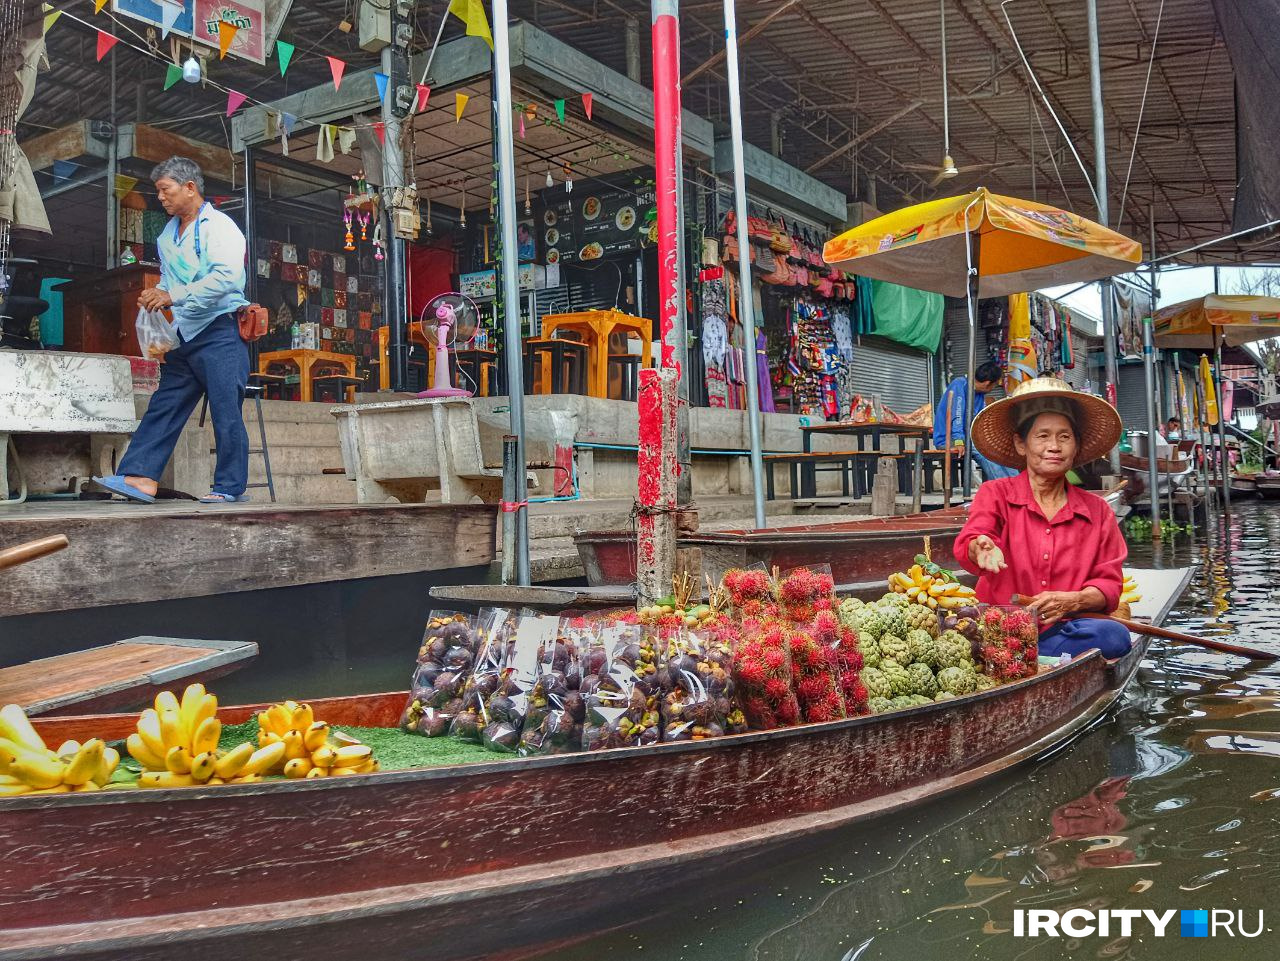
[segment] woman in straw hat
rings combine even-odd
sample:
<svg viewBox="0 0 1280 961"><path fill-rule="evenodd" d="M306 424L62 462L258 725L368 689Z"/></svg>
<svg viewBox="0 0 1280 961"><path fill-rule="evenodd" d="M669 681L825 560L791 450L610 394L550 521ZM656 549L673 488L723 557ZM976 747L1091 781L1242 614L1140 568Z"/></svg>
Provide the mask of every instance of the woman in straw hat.
<svg viewBox="0 0 1280 961"><path fill-rule="evenodd" d="M1118 657L1130 649L1129 631L1111 621L1073 618L1077 614L1114 611L1119 604L1127 549L1112 510L1102 499L1067 482L1066 475L1071 468L1105 455L1118 442L1122 427L1117 411L1102 399L1072 390L1064 381L1042 377L1021 384L1009 396L986 407L974 420L973 445L992 461L1021 470L1016 476L987 482L978 489L967 522L955 541L955 556L962 566L979 577L976 594L981 602L1007 604L1019 595L1029 599L1028 609L1035 612L1041 624L1040 652L1047 655L1078 654L1095 647L1108 657Z"/></svg>

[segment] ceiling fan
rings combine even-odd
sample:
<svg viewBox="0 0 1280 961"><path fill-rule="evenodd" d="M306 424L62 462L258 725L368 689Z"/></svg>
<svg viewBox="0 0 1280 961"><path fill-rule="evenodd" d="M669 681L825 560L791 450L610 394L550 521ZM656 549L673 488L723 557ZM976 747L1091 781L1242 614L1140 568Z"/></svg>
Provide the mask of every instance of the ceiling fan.
<svg viewBox="0 0 1280 961"><path fill-rule="evenodd" d="M930 188L936 187L945 180L952 179L963 173L994 169L1009 165L1012 161L999 161L957 166L950 152L949 125L949 101L945 10L946 0L940 0L941 34L941 57L943 98L944 152L941 165L936 167L932 165L907 163L900 165L906 170L935 174L929 184Z"/></svg>

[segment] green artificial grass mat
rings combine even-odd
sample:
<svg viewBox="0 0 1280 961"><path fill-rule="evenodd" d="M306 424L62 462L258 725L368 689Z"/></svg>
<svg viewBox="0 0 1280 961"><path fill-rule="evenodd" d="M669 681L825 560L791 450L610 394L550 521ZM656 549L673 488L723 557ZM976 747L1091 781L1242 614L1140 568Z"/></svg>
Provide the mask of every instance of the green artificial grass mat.
<svg viewBox="0 0 1280 961"><path fill-rule="evenodd" d="M382 771L389 771L442 766L498 760L511 756L490 751L478 744L464 742L452 737L427 738L421 735L407 733L397 728L386 728L335 726L334 730L343 732L371 747ZM257 744L258 723L256 717L237 725L223 727L219 746L224 752L246 741Z"/></svg>

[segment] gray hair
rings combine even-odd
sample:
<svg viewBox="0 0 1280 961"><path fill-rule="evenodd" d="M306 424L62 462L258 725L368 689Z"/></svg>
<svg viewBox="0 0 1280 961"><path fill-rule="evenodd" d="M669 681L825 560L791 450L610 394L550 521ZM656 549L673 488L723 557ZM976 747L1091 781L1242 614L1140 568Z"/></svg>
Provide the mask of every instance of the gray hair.
<svg viewBox="0 0 1280 961"><path fill-rule="evenodd" d="M155 182L163 178L170 178L180 185L190 182L194 183L197 192L203 197L205 193L205 186L202 171L198 164L187 158L179 156L173 156L157 164L151 172L151 180Z"/></svg>

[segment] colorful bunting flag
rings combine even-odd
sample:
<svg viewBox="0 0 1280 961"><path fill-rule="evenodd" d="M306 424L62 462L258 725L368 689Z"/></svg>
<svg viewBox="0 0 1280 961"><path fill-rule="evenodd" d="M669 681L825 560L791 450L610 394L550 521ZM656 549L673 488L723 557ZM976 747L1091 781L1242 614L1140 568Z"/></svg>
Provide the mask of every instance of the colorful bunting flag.
<svg viewBox="0 0 1280 961"><path fill-rule="evenodd" d="M43 24L43 32L47 34L49 30L60 17L63 11L57 10L51 10L45 4L46 11Z"/></svg>
<svg viewBox="0 0 1280 961"><path fill-rule="evenodd" d="M469 99L469 95L459 92L455 94L455 123L459 123Z"/></svg>
<svg viewBox="0 0 1280 961"><path fill-rule="evenodd" d="M132 191L139 181L139 178L134 177L122 174L115 174L114 192L116 199L122 199Z"/></svg>
<svg viewBox="0 0 1280 961"><path fill-rule="evenodd" d="M108 0L95 0L95 6L94 11L95 15L101 12L107 1Z"/></svg>
<svg viewBox="0 0 1280 961"><path fill-rule="evenodd" d="M338 58L332 56L326 55L326 59L329 64L335 90L339 90L346 66L346 62Z"/></svg>
<svg viewBox="0 0 1280 961"><path fill-rule="evenodd" d="M296 48L293 44L277 39L275 46L277 58L279 62L280 76L284 76L290 64L293 55Z"/></svg>
<svg viewBox="0 0 1280 961"><path fill-rule="evenodd" d="M522 140L526 138L526 130L525 117L523 112L518 114L519 124L519 135Z"/></svg>
<svg viewBox="0 0 1280 961"><path fill-rule="evenodd" d="M183 13L184 7L180 4L161 1L159 5L161 10L162 35L162 39L167 39L178 18Z"/></svg>
<svg viewBox="0 0 1280 961"><path fill-rule="evenodd" d="M583 93L581 96L585 114L588 120L592 119L593 101L593 94L589 93Z"/></svg>
<svg viewBox="0 0 1280 961"><path fill-rule="evenodd" d="M385 145L385 123L381 121L376 121L372 125L380 143Z"/></svg>
<svg viewBox="0 0 1280 961"><path fill-rule="evenodd" d="M166 75L163 89L167 91L182 77L182 70L180 66L173 63L166 64Z"/></svg>
<svg viewBox="0 0 1280 961"><path fill-rule="evenodd" d="M234 90L229 90L228 93L226 115L228 117L232 116L235 112L247 99L247 95Z"/></svg>
<svg viewBox="0 0 1280 961"><path fill-rule="evenodd" d="M281 127L287 135L291 135L297 120L296 116L287 112L282 112L281 117Z"/></svg>
<svg viewBox="0 0 1280 961"><path fill-rule="evenodd" d="M566 103L565 99L556 99L554 105L559 122L563 124L565 120Z"/></svg>
<svg viewBox="0 0 1280 961"><path fill-rule="evenodd" d="M427 85L419 83L417 86L417 112L421 112L425 111L429 97L432 89Z"/></svg>
<svg viewBox="0 0 1280 961"><path fill-rule="evenodd" d="M379 72L375 72L374 77L380 101L385 103L389 79L387 74Z"/></svg>
<svg viewBox="0 0 1280 961"><path fill-rule="evenodd" d="M493 49L493 40L489 24L482 0L450 0L447 12L457 17L466 24L466 35L480 37Z"/></svg>
<svg viewBox="0 0 1280 961"><path fill-rule="evenodd" d="M239 29L238 25L224 21L219 21L218 27L220 59L224 59Z"/></svg>
<svg viewBox="0 0 1280 961"><path fill-rule="evenodd" d="M55 183L60 183L68 181L79 165L71 161L61 160L54 160L52 167L52 172Z"/></svg>
<svg viewBox="0 0 1280 961"><path fill-rule="evenodd" d="M97 33L97 61L101 62L106 55L118 41L119 38L100 30Z"/></svg>
<svg viewBox="0 0 1280 961"><path fill-rule="evenodd" d="M531 122L536 121L537 108L537 104L533 103L525 104L525 117Z"/></svg>

